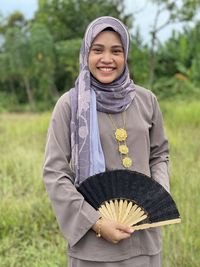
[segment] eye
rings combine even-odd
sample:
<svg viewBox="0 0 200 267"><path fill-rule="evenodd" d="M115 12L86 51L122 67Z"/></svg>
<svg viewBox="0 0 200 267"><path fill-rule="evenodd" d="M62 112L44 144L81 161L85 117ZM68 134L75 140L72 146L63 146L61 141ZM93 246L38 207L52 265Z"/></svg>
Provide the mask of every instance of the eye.
<svg viewBox="0 0 200 267"><path fill-rule="evenodd" d="M116 55L124 53L123 52L123 50L121 49L114 49L113 52L113 54L117 54Z"/></svg>
<svg viewBox="0 0 200 267"><path fill-rule="evenodd" d="M94 47L91 49L95 54L99 54L102 53L102 48Z"/></svg>

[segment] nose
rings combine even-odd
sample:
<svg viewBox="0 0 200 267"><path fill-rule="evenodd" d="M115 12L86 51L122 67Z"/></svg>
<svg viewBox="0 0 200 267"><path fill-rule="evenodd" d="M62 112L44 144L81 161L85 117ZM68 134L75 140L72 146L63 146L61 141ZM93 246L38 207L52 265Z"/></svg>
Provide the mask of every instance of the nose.
<svg viewBox="0 0 200 267"><path fill-rule="evenodd" d="M107 52L105 53L103 53L100 61L103 63L104 63L108 64L113 62L112 54Z"/></svg>

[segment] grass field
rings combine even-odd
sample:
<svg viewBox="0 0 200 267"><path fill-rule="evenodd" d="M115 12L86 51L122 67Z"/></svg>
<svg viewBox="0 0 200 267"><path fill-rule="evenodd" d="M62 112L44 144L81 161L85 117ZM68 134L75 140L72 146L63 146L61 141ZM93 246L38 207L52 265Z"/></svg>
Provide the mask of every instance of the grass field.
<svg viewBox="0 0 200 267"><path fill-rule="evenodd" d="M65 243L59 231L41 178L45 139L50 115L49 113L35 114L5 114L0 114L0 224L0 267L62 267L66 266L66 250ZM171 158L170 163L171 185L171 192L177 204L181 214L182 220L182 224L163 227L163 267L200 267L200 237L199 233L200 219L200 210L198 206L200 201L200 143L199 139L200 131L200 102L196 101L188 102L178 102L163 102L161 105L165 121L166 130L170 144Z"/></svg>

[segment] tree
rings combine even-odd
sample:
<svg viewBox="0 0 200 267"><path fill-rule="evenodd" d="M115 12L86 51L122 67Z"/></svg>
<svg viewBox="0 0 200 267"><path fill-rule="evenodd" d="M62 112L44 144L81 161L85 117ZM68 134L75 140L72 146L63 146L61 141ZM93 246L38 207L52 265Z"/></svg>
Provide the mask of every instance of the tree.
<svg viewBox="0 0 200 267"><path fill-rule="evenodd" d="M148 57L149 51L147 46L143 44L143 41L139 31L139 29L133 37L132 35L131 42L129 55L128 62L131 78L135 81L134 82L141 84L140 83L144 85L148 79L149 68L148 63Z"/></svg>
<svg viewBox="0 0 200 267"><path fill-rule="evenodd" d="M110 0L106 1L100 0L95 1L89 0L39 0L39 9L32 20L27 21L20 12L15 12L6 18L0 17L0 33L3 41L0 45L0 76L1 90L15 94L20 104L28 102L33 110L37 102L42 101L48 104L57 94L57 90L62 91L68 89L73 85L78 73L79 66L78 57L82 37L89 22L95 18L104 15L111 15L119 18L131 27L132 17L130 14L126 15L124 1L118 0Z"/></svg>
<svg viewBox="0 0 200 267"><path fill-rule="evenodd" d="M30 28L29 34L30 34L29 40L29 44L31 56L31 64L32 66L28 68L31 69L32 73L31 77L32 85L35 89L34 93L37 100L46 102L50 102L53 97L54 80L55 62L55 55L53 39L47 27L43 24L33 23Z"/></svg>
<svg viewBox="0 0 200 267"><path fill-rule="evenodd" d="M200 22L197 22L194 27L185 27L182 33L178 33L174 32L170 39L166 43L159 47L157 54L157 63L155 70L155 75L157 79L153 89L158 95L165 97L173 96L177 95L190 96L199 96L200 92L199 88L200 76Z"/></svg>
<svg viewBox="0 0 200 267"><path fill-rule="evenodd" d="M177 73L181 73L183 75L188 79L194 82L200 81L199 56L200 58L200 22L197 22L193 28L189 27L184 28L183 33L174 33L170 39L159 49L158 54L158 59L159 67L156 68L156 73L158 77L165 76L169 78L173 76Z"/></svg>
<svg viewBox="0 0 200 267"><path fill-rule="evenodd" d="M67 89L71 87L75 80L78 75L79 69L79 53L81 44L81 40L82 39L78 38L76 39L61 41L56 43L55 48L57 61L56 80L56 84L58 84L58 87L63 87ZM62 81L62 84L59 82Z"/></svg>
<svg viewBox="0 0 200 267"><path fill-rule="evenodd" d="M27 24L27 22L24 16L21 12L17 11L13 12L7 19L3 18L3 16L0 16L1 17L0 29L0 33L1 35L5 35L6 31L10 28L16 27L21 29L25 27Z"/></svg>
<svg viewBox="0 0 200 267"><path fill-rule="evenodd" d="M9 86L5 87L7 92L10 88L20 102L28 102L33 110L35 107L35 103L42 100L48 104L53 97L52 89L54 85L54 73L55 63L54 46L52 37L45 25L33 23L25 28L17 26L7 27L4 36L4 42L2 48L2 52L0 55L0 80L5 83L7 81Z"/></svg>
<svg viewBox="0 0 200 267"><path fill-rule="evenodd" d="M4 47L5 55L7 55L8 63L9 69L8 67L10 77L12 77L16 80L17 78L20 84L21 82L26 90L27 97L29 102L32 107L34 106L34 99L33 92L31 87L30 78L31 73L30 66L31 59L30 56L30 50L28 44L27 35L21 31L18 27L14 27L12 28L8 28L5 34L5 42ZM22 95L22 92L19 93Z"/></svg>
<svg viewBox="0 0 200 267"><path fill-rule="evenodd" d="M125 8L124 1L120 0L107 0L109 1L99 0L94 1L90 0L39 0L39 9L35 16L35 20L39 22L44 23L49 29L55 41L65 40L70 39L82 38L85 31L86 27L91 21L97 17L104 15L109 15L114 16L119 18L131 27L132 23L132 16L129 14L125 16Z"/></svg>
<svg viewBox="0 0 200 267"><path fill-rule="evenodd" d="M45 24L48 28L53 38L55 46L56 56L55 79L55 83L58 90L68 89L72 87L77 76L78 72L78 59L81 40L88 24L97 17L104 15L111 15L119 18L131 27L132 17L130 14L126 15L124 1L116 0L110 0L106 1L100 0L95 1L89 0L39 0L39 9L35 16L34 22Z"/></svg>
<svg viewBox="0 0 200 267"><path fill-rule="evenodd" d="M170 24L179 22L179 23L187 21L189 21L195 16L198 11L200 7L200 1L198 0L184 0L180 1L164 0L152 0L152 2L156 4L157 10L151 32L151 43L150 48L149 67L150 65L149 84L151 88L153 85L155 73L156 63L156 47L158 43L158 39L157 35L159 32ZM166 21L165 21L160 25L158 25L159 18L164 11L168 11L168 17Z"/></svg>

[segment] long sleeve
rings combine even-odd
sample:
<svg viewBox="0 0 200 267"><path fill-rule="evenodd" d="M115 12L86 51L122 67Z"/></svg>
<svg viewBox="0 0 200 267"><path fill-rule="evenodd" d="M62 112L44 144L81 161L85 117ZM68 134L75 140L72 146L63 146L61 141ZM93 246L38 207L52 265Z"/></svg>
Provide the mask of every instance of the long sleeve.
<svg viewBox="0 0 200 267"><path fill-rule="evenodd" d="M69 96L66 92L58 101L54 109L49 127L47 138L43 174L43 179L53 208L62 233L70 246L74 246L87 232L98 219L100 217L98 212L86 202L80 193L78 192L73 184L74 179L72 171L69 164L71 156L70 151L70 115Z"/></svg>
<svg viewBox="0 0 200 267"><path fill-rule="evenodd" d="M152 126L150 130L150 160L149 165L150 163L151 176L157 181L168 191L170 190L169 187L169 177L168 168L169 154L168 141L166 137L164 132L163 121L162 115L156 98L153 94L152 97L153 112L152 121Z"/></svg>
<svg viewBox="0 0 200 267"><path fill-rule="evenodd" d="M78 192L74 186L74 175L70 167L70 123L71 113L69 95L65 94L59 100L53 112L48 132L44 168L44 181L47 190L62 233L69 244L68 253L71 257L93 261L108 261L122 260L139 255L153 255L159 253L161 249L161 241L160 230L155 228L141 231L137 231L128 239L122 241L114 245L101 238L97 238L91 227L101 215L89 205ZM163 185L163 179L160 174L160 168L164 170L162 165L167 164L167 159L162 155L167 154L165 139L163 135L158 138L159 128L157 109L149 91L138 86L136 88L136 96L126 113L126 126L128 134L127 144L130 149L129 155L133 160L133 170L143 173L150 176L150 168L149 163L150 159L151 169L154 178ZM97 112L101 142L104 153L107 170L113 170L123 168L120 155L117 150L117 145L113 133L112 124L108 114L101 112ZM114 114L118 126L123 125L121 114ZM159 143L157 148L156 142Z"/></svg>

